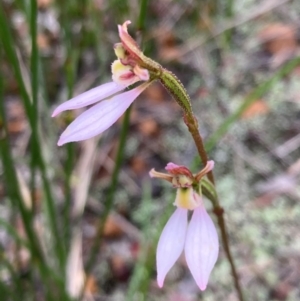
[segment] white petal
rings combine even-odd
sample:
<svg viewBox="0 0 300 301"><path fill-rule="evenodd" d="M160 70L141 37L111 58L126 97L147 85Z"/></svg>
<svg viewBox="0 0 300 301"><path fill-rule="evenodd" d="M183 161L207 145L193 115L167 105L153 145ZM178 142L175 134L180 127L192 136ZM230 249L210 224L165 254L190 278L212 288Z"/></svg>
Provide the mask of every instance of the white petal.
<svg viewBox="0 0 300 301"><path fill-rule="evenodd" d="M216 262L218 256L219 250L219 245L217 232L215 227L210 217L203 206L201 206L195 209L187 231L185 247L185 253L187 264L197 284L201 290L205 290L207 285L210 274Z"/></svg>
<svg viewBox="0 0 300 301"><path fill-rule="evenodd" d="M119 85L114 82L110 82L105 84L104 84L87 91L63 103L56 108L51 116L54 117L63 111L81 108L95 103L125 89L127 87L125 86Z"/></svg>
<svg viewBox="0 0 300 301"><path fill-rule="evenodd" d="M95 136L103 132L104 131L117 121L117 120L126 110L131 104L148 85L148 82L136 88L131 90L117 95L111 98L112 99L105 100L94 106L83 113L72 122L62 134L58 142L59 146L64 144L68 142L85 140Z"/></svg>
<svg viewBox="0 0 300 301"><path fill-rule="evenodd" d="M179 257L183 250L184 246L186 232L187 226L187 210L185 209L177 208L176 210L170 218L167 223L163 230L158 243L157 250L156 258L157 270L157 280L159 287L163 287L164 280L166 275L171 268Z"/></svg>

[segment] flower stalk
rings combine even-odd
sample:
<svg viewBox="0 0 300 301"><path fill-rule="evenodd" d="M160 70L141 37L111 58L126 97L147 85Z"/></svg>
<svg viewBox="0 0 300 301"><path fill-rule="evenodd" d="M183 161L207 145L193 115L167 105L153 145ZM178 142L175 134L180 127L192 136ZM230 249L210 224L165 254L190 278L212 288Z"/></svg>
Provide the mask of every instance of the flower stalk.
<svg viewBox="0 0 300 301"><path fill-rule="evenodd" d="M203 141L198 128L198 123L196 118L193 113L190 99L184 87L177 77L167 70L163 69L159 79L162 84L169 92L174 99L180 106L184 112L183 118L194 141L199 155L203 164L206 165L208 161L208 156L205 149ZM227 231L224 216L224 209L220 205L217 193L214 186L214 178L212 170L207 173L208 180L203 179L201 185L203 190L203 194L211 201L214 209L213 210L217 218L218 224L221 232L221 236L224 249L231 268L231 272L233 277L236 290L240 301L244 300L242 291L234 261L230 250Z"/></svg>

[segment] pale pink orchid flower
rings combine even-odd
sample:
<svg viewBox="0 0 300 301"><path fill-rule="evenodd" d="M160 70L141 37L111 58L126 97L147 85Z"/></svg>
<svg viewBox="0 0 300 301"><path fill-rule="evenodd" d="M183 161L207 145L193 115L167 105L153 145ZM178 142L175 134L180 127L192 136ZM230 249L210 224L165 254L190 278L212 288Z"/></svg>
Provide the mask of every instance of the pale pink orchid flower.
<svg viewBox="0 0 300 301"><path fill-rule="evenodd" d="M118 59L113 62L112 67L112 77L113 81L96 87L77 96L59 105L53 112L52 118L64 111L77 109L92 105L94 105L76 118L65 130L61 135L58 144L60 146L66 143L85 140L100 134L114 124L118 119L128 108L139 95L148 87L151 82L148 70L142 68L138 65L141 61L142 53L135 42L130 36L127 31L127 26L131 21L126 21L122 26L118 25L120 39L121 43L116 44L114 48L116 55ZM144 83L128 91L123 90L139 81L144 81Z"/></svg>
<svg viewBox="0 0 300 301"><path fill-rule="evenodd" d="M219 249L218 235L215 227L203 204L203 200L199 194L193 190L192 184L199 180L199 176L203 177L208 172L213 168L213 161L209 161L206 167L195 176L184 166L179 166L173 163L169 163L165 169L171 174L159 173L153 170L150 172L150 176L155 177L162 178L173 183L173 186L177 188L177 194L174 204L177 208L168 221L163 230L158 243L156 256L157 276L158 287L162 287L167 274L184 250L187 265L197 285L202 291L206 289L210 274L217 260ZM192 210L193 212L190 222L188 222L188 210Z"/></svg>

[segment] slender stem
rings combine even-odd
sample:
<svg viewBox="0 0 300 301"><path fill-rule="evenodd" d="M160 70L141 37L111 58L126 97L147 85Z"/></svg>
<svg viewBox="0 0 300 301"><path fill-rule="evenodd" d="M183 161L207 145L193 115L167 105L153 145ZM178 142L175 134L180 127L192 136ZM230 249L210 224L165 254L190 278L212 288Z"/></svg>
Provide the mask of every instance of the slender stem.
<svg viewBox="0 0 300 301"><path fill-rule="evenodd" d="M70 21L72 17L70 10L70 3L67 1L63 1L59 4L61 5L60 9L62 13L61 16L62 27L64 31L65 37L65 48L67 55L64 66L64 74L66 79L67 87L67 99L73 98L73 90L76 71L77 66L78 62L78 50L73 50L72 45L74 48L74 43L72 40L71 28L71 23ZM67 159L64 165L65 171L65 177L64 181L65 191L65 203L63 208L63 212L64 236L66 243L66 247L68 250L71 240L71 226L70 219L72 204L72 199L71 178L74 164L75 154L75 148L73 143L67 145L66 149L67 153ZM84 31L84 26L82 28Z"/></svg>
<svg viewBox="0 0 300 301"><path fill-rule="evenodd" d="M147 10L147 6L148 0L141 0L140 11L140 13L137 26L137 30L139 30L143 31L145 27L145 22Z"/></svg>
<svg viewBox="0 0 300 301"><path fill-rule="evenodd" d="M202 162L204 166L205 166L208 160L208 156L205 150L203 141L198 129L198 124L195 116L191 113L186 113L184 116L184 121L186 124L195 142L196 147ZM210 171L207 175L208 179L214 184L214 177L212 171Z"/></svg>
<svg viewBox="0 0 300 301"><path fill-rule="evenodd" d="M157 72L157 76L164 87L168 90L171 95L184 111L184 121L188 128L192 136L196 146L199 155L203 164L206 165L208 158L207 152L206 152L203 141L198 128L198 123L196 118L193 112L191 102L188 94L186 90L182 84L176 76L169 71L164 68L161 73ZM227 258L230 264L236 290L240 301L244 300L235 265L231 254L226 226L223 215L224 211L222 207L220 206L217 194L214 188L214 177L212 171L207 174L207 176L210 182L215 193L214 198L210 198L213 205L214 211L216 215L218 220L218 224L221 232L222 241Z"/></svg>
<svg viewBox="0 0 300 301"><path fill-rule="evenodd" d="M52 197L50 181L48 178L44 156L42 152L37 127L36 129L35 115L32 109L32 104L31 99L27 91L22 75L16 52L14 46L10 30L9 23L2 9L0 9L0 36L3 48L14 72L17 81L19 85L20 93L22 97L24 107L32 133L31 140L32 138L32 147L35 151L37 165L41 172L42 181L45 191L47 212L52 235L53 235L55 242L54 250L60 262L60 267L63 267L63 253L62 242L57 221L57 216L55 204L53 197Z"/></svg>
<svg viewBox="0 0 300 301"><path fill-rule="evenodd" d="M214 212L217 217L219 228L220 228L222 241L225 252L230 265L235 287L240 301L243 301L244 299L241 287L233 258L231 252L229 245L228 235L224 218L223 213L224 215L224 209L220 206L217 196L213 202ZM192 113L186 113L184 116L184 120L193 138L199 154L203 164L206 164L208 157L204 147L204 144L202 138L198 129L198 125L196 119ZM207 175L209 179L214 185L214 177L212 171Z"/></svg>
<svg viewBox="0 0 300 301"><path fill-rule="evenodd" d="M37 132L38 116L38 58L37 35L37 5L36 0L31 0L30 20L31 44L31 60L30 64L31 70L31 82L32 104L32 115L33 113L32 119L34 123L32 130ZM36 210L35 206L36 172L36 166L37 164L36 159L37 155L36 154L36 150L33 139L31 141L31 189L32 211L34 215Z"/></svg>
<svg viewBox="0 0 300 301"><path fill-rule="evenodd" d="M244 299L241 286L239 281L239 277L237 273L236 269L229 245L227 229L226 228L226 224L224 218L224 211L222 207L218 206L214 206L214 212L217 217L218 224L221 232L221 236L224 249L231 268L231 272L233 277L235 287L240 301L243 301Z"/></svg>

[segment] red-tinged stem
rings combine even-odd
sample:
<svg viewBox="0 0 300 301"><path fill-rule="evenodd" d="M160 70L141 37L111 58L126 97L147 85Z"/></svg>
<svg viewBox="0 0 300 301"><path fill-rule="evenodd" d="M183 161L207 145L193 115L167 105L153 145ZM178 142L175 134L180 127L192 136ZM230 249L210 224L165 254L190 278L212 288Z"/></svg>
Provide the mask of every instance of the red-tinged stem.
<svg viewBox="0 0 300 301"><path fill-rule="evenodd" d="M192 108L191 102L189 96L184 87L177 77L168 70L164 69L160 71L159 76L159 80L172 96L181 107L184 111L184 121L188 128L188 129L192 136L196 146L199 155L204 166L205 166L208 160L208 156L204 146L203 140L200 134L198 127L198 123L196 118L193 113ZM240 301L244 301L242 290L237 272L233 258L230 250L229 243L228 235L224 218L224 209L220 206L216 190L215 189L215 184L213 173L211 170L207 175L207 176L211 184L207 183L210 187L210 190L214 192L209 196L213 195L215 197L209 197L213 205L215 215L217 216L218 224L221 233L222 243L229 263L231 268L231 271L235 287L239 300ZM203 192L205 193L205 189Z"/></svg>
<svg viewBox="0 0 300 301"><path fill-rule="evenodd" d="M231 267L231 271L233 278L235 287L240 301L243 301L244 299L241 287L233 258L231 252L229 245L228 232L227 234L226 224L224 218L224 209L220 205L217 197L213 202L214 212L217 217L218 224L221 234L222 242L226 255ZM208 158L207 154L205 150L203 141L199 131L197 121L193 114L188 113L184 115L184 121L188 128L192 136L203 164L206 165ZM208 179L214 184L214 178L213 173L211 170L207 175Z"/></svg>

